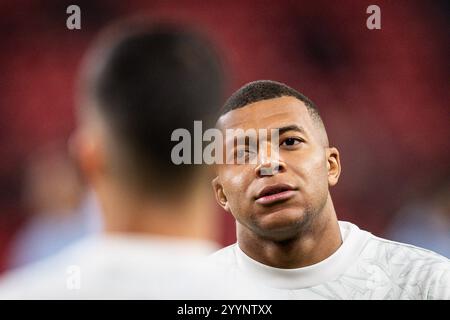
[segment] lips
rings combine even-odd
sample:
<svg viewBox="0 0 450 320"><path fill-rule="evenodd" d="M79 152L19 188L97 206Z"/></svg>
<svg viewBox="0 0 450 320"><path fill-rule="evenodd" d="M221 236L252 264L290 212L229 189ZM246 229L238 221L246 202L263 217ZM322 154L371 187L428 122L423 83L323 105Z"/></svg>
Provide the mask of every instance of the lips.
<svg viewBox="0 0 450 320"><path fill-rule="evenodd" d="M294 196L297 189L287 184L277 184L275 185L267 186L260 191L256 197L256 202L263 205L271 204L277 202L281 201L286 200Z"/></svg>

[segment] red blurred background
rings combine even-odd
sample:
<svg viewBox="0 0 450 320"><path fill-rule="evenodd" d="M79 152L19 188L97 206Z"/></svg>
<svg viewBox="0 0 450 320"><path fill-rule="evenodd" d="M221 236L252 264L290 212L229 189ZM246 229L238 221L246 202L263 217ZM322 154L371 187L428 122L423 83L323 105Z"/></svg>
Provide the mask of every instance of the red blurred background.
<svg viewBox="0 0 450 320"><path fill-rule="evenodd" d="M74 126L74 82L81 57L97 32L111 21L134 14L145 14L157 20L167 20L196 27L210 36L222 54L229 78L229 94L244 83L259 79L271 79L286 83L308 96L318 105L327 127L331 143L340 149L343 172L339 183L332 192L339 219L351 221L377 235L384 235L397 211L418 197L428 192L448 178L450 154L449 73L449 6L447 1L306 1L231 1L34 1L0 2L0 30L2 46L0 53L1 78L0 83L0 271L7 268L13 239L30 218L31 210L24 199L24 188L30 158L50 144L64 144ZM66 25L66 7L76 3L81 9L81 30L67 30ZM366 7L376 3L381 9L381 30L368 30L366 26ZM233 220L223 213L223 245L235 241Z"/></svg>

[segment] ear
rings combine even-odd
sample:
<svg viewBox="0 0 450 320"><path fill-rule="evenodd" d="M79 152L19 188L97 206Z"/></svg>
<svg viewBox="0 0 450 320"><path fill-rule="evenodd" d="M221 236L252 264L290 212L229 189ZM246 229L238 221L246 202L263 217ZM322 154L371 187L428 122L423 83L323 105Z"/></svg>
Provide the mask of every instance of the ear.
<svg viewBox="0 0 450 320"><path fill-rule="evenodd" d="M228 203L226 195L225 195L223 187L219 180L219 179L218 175L212 180L212 184L216 199L217 203L226 211L230 213L231 213Z"/></svg>
<svg viewBox="0 0 450 320"><path fill-rule="evenodd" d="M341 166L340 161L339 152L336 148L332 147L326 149L327 162L328 178L328 183L330 187L336 185L338 181L341 171Z"/></svg>
<svg viewBox="0 0 450 320"><path fill-rule="evenodd" d="M104 170L104 152L103 152L99 135L85 128L78 128L70 137L68 143L69 152L71 156L76 162L84 176L89 182L93 183Z"/></svg>

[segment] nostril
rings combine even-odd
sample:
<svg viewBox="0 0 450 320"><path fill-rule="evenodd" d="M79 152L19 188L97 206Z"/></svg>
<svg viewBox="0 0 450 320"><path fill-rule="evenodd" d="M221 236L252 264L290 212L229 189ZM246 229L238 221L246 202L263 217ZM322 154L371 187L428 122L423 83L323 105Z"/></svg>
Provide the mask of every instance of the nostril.
<svg viewBox="0 0 450 320"><path fill-rule="evenodd" d="M264 167L260 168L259 172L261 176L264 176L273 175L281 171L281 166L277 165L275 166Z"/></svg>

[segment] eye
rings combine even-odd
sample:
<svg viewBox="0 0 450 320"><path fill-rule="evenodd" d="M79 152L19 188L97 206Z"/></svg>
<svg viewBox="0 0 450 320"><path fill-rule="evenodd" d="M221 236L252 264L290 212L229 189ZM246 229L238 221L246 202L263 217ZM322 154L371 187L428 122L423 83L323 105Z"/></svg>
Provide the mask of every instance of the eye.
<svg viewBox="0 0 450 320"><path fill-rule="evenodd" d="M289 147L297 145L301 143L302 142L304 142L301 139L297 138L288 138L284 140L281 145L283 146L287 146Z"/></svg>

